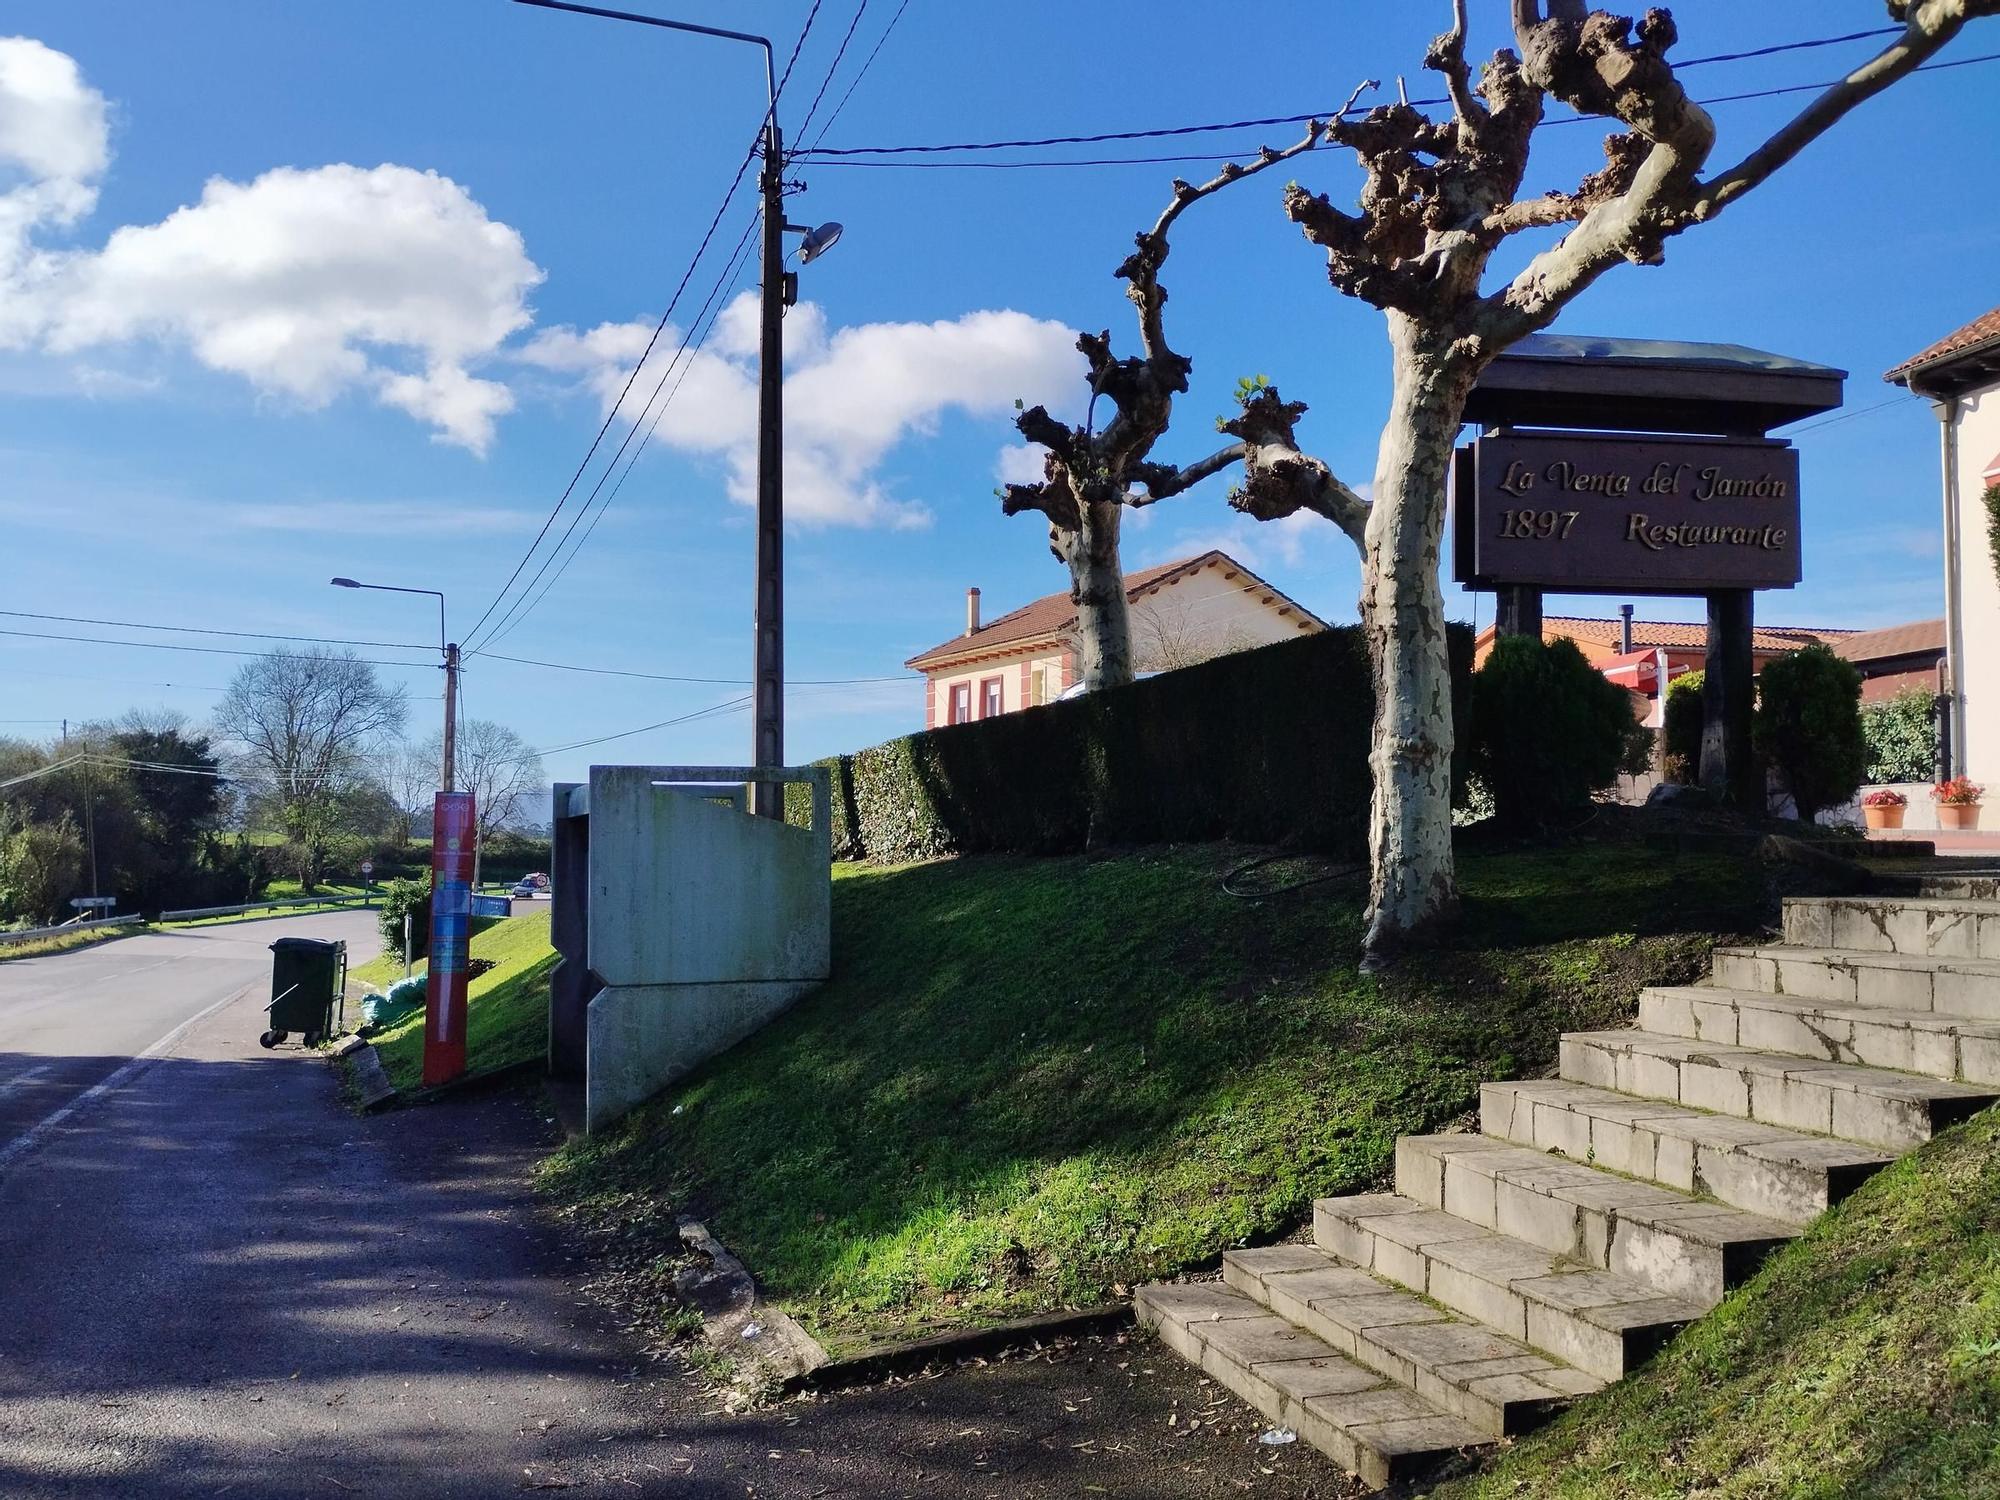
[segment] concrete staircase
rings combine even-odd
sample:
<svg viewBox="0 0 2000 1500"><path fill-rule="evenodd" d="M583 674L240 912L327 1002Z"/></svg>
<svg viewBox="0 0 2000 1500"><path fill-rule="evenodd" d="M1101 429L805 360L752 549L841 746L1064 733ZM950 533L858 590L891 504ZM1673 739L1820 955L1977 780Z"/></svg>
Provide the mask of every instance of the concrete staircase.
<svg viewBox="0 0 2000 1500"><path fill-rule="evenodd" d="M1482 1086L1479 1133L1408 1137L1397 1143L1393 1191L1316 1203L1313 1242L1226 1253L1221 1282L1149 1285L1136 1298L1140 1322L1251 1405L1377 1488L1420 1475L1448 1457L1524 1431L1637 1366L1752 1273L1766 1256L1892 1159L2000 1098L2000 891L1957 884L1922 887L1917 895L1786 900L1782 944L1717 950L1708 985L1646 989L1637 1029L1569 1034L1561 1040L1559 1078Z"/></svg>

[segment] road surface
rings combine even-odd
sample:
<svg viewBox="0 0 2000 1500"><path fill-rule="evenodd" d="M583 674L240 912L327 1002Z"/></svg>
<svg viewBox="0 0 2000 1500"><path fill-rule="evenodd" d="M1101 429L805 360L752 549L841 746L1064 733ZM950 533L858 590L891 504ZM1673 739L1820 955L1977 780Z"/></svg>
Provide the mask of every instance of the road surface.
<svg viewBox="0 0 2000 1500"><path fill-rule="evenodd" d="M298 917L212 925L118 939L79 950L0 963L0 1171L64 1122L79 1097L163 1043L190 1020L247 993L269 1000L270 943L282 935L344 939L354 965L381 952L374 911L344 911Z"/></svg>
<svg viewBox="0 0 2000 1500"><path fill-rule="evenodd" d="M538 1091L528 1087L360 1119L341 1106L335 1072L311 1053L257 1047L268 941L282 933L340 934L367 919L347 913L206 929L0 967L0 1076L30 1080L41 1116L12 1106L7 1139L31 1142L0 1167L0 1496L146 1500L187 1497L492 1497L548 1489L584 1498L655 1494L728 1500L1125 1496L1161 1500L1348 1495L1346 1482L1302 1444L1272 1449L1254 1441L1266 1424L1156 1344L1110 1338L919 1380L733 1415L674 1359L647 1360L648 1338L591 1299L588 1264L537 1212L530 1179L557 1139ZM142 1068L119 1069L170 1034Z"/></svg>

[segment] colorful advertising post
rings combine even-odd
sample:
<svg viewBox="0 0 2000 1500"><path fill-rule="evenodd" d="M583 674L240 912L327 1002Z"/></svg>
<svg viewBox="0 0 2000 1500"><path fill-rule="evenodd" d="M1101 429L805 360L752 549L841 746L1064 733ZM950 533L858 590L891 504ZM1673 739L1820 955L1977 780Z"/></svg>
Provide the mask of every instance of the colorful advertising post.
<svg viewBox="0 0 2000 1500"><path fill-rule="evenodd" d="M466 1066L467 979L475 816L474 798L471 792L439 792L434 803L433 842L433 881L423 1074L424 1085L433 1087L462 1075Z"/></svg>

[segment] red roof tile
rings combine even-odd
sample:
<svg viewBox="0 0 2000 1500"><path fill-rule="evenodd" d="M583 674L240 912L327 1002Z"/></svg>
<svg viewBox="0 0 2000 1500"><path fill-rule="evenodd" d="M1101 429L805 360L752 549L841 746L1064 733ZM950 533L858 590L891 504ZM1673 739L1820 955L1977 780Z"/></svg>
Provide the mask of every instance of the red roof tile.
<svg viewBox="0 0 2000 1500"><path fill-rule="evenodd" d="M1634 650L1664 647L1674 649L1698 649L1706 646L1706 624L1701 622L1662 622L1636 620L1632 622ZM1856 632L1839 629L1758 625L1753 631L1753 650L1771 652L1791 651L1819 641L1828 643ZM1598 644L1616 644L1620 638L1621 620L1547 616L1544 620L1544 639L1563 637Z"/></svg>
<svg viewBox="0 0 2000 1500"><path fill-rule="evenodd" d="M1884 378L1901 384L1898 378L1925 366L1978 345L2000 339L2000 308L1995 308L1970 322L1887 372Z"/></svg>
<svg viewBox="0 0 2000 1500"><path fill-rule="evenodd" d="M1918 655L1941 655L1945 649L1945 620L1935 619L1855 633L1832 644L1837 654L1853 662L1861 663Z"/></svg>
<svg viewBox="0 0 2000 1500"><path fill-rule="evenodd" d="M921 670L963 657L986 655L998 650L1057 642L1074 628L1077 611L1067 591L1046 595L985 624L975 633L958 635L907 660L906 667ZM1264 581L1239 562L1217 549L1201 554L1125 575L1127 599L1134 600L1147 591L1216 564L1235 571L1263 586L1285 606L1297 611L1305 620L1323 626L1323 622Z"/></svg>

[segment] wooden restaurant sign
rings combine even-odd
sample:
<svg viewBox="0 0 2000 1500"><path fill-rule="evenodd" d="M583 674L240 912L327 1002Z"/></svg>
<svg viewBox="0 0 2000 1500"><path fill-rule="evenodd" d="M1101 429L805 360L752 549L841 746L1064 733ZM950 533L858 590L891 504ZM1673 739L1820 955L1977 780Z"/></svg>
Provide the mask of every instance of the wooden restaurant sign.
<svg viewBox="0 0 2000 1500"><path fill-rule="evenodd" d="M1470 586L1535 585L1566 591L1699 592L1709 589L1790 587L1801 577L1798 455L1788 444L1771 440L1505 432L1481 437L1458 453L1454 463L1455 577Z"/></svg>

